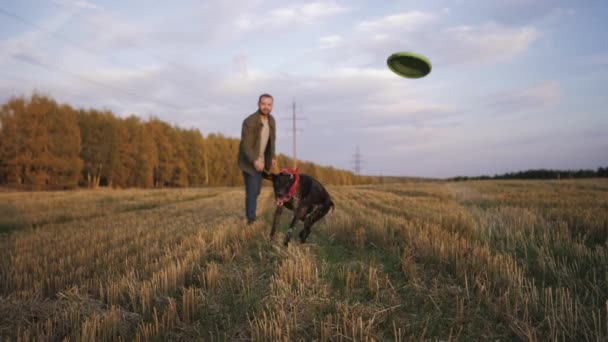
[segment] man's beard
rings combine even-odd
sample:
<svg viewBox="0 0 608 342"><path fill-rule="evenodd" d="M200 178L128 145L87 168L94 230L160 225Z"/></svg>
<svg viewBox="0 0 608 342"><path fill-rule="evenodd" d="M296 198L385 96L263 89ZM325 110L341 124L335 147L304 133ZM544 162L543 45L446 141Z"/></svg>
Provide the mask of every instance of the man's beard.
<svg viewBox="0 0 608 342"><path fill-rule="evenodd" d="M268 111L266 114L261 108L259 109L260 113L261 113L265 115L271 114L269 113L272 111Z"/></svg>

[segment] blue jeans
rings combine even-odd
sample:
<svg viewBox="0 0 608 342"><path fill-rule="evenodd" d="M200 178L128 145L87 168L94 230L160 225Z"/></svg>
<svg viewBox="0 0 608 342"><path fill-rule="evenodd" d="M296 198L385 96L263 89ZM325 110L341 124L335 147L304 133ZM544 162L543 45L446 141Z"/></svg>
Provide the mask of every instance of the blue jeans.
<svg viewBox="0 0 608 342"><path fill-rule="evenodd" d="M245 187L246 196L245 197L245 206L246 216L249 223L255 220L256 216L257 199L259 195L261 190L262 178L262 172L257 172L253 175L243 171Z"/></svg>

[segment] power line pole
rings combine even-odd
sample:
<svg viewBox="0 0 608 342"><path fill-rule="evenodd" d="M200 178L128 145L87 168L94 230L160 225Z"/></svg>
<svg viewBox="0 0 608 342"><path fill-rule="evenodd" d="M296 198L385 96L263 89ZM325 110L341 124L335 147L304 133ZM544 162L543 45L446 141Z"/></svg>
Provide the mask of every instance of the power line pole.
<svg viewBox="0 0 608 342"><path fill-rule="evenodd" d="M301 118L297 117L296 110L296 104L295 97L292 102L292 113L291 117L282 117L282 119L290 119L292 122L292 126L291 130L292 134L293 162L293 167L295 168L297 164L297 139L296 132L299 131L303 131L299 128L297 128L296 121L301 120L306 120L306 118Z"/></svg>
<svg viewBox="0 0 608 342"><path fill-rule="evenodd" d="M365 162L362 158L362 156L360 152L359 146L356 146L356 151L354 155L353 156L354 159L350 162L355 165L354 166L355 174L359 175L361 171L361 164L365 163Z"/></svg>
<svg viewBox="0 0 608 342"><path fill-rule="evenodd" d="M293 167L295 168L297 164L296 149L296 110L295 97L292 103L292 122L293 142L293 161L294 165Z"/></svg>
<svg viewBox="0 0 608 342"><path fill-rule="evenodd" d="M205 174L205 185L209 186L209 181L208 164L207 152L207 148L205 145L204 154Z"/></svg>

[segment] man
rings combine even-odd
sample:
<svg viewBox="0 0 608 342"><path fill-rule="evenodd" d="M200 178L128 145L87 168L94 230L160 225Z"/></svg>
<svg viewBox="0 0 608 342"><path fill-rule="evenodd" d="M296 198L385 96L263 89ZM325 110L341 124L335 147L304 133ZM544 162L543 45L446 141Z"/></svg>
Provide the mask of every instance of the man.
<svg viewBox="0 0 608 342"><path fill-rule="evenodd" d="M257 201L261 188L263 170L271 170L272 167L276 167L275 143L276 139L275 118L270 114L273 106L273 97L268 94L263 94L259 97L258 104L258 110L254 113L250 115L243 121L240 145L239 144L238 165L243 173L246 193L245 204L246 215L248 224L252 224L256 219L256 213Z"/></svg>

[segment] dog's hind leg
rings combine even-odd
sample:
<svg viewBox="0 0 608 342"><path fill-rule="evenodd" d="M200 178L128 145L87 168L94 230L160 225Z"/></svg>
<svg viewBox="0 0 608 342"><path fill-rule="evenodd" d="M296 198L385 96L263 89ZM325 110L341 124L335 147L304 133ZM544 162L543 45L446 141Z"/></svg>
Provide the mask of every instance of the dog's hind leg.
<svg viewBox="0 0 608 342"><path fill-rule="evenodd" d="M305 243L307 238L311 231L311 228L312 224L308 224L306 222L304 228L300 231L299 235L300 241L301 243Z"/></svg>
<svg viewBox="0 0 608 342"><path fill-rule="evenodd" d="M283 242L285 246L287 246L291 238L293 231L298 219L298 216L297 211L294 211L294 216L286 233Z"/></svg>
<svg viewBox="0 0 608 342"><path fill-rule="evenodd" d="M309 235L310 234L312 225L325 216L330 209L334 203L328 203L323 205L315 207L315 209L308 215L304 221L304 227L299 235L301 243L304 243Z"/></svg>
<svg viewBox="0 0 608 342"><path fill-rule="evenodd" d="M306 214L309 210L310 206L306 205L302 205L294 209L294 215L288 230L286 234L285 235L284 244L287 246L293 234L296 225L298 220L300 220L304 221Z"/></svg>
<svg viewBox="0 0 608 342"><path fill-rule="evenodd" d="M283 206L277 206L274 214L272 228L271 227L270 238L272 239L275 233L276 229L276 227L280 219L283 208Z"/></svg>

